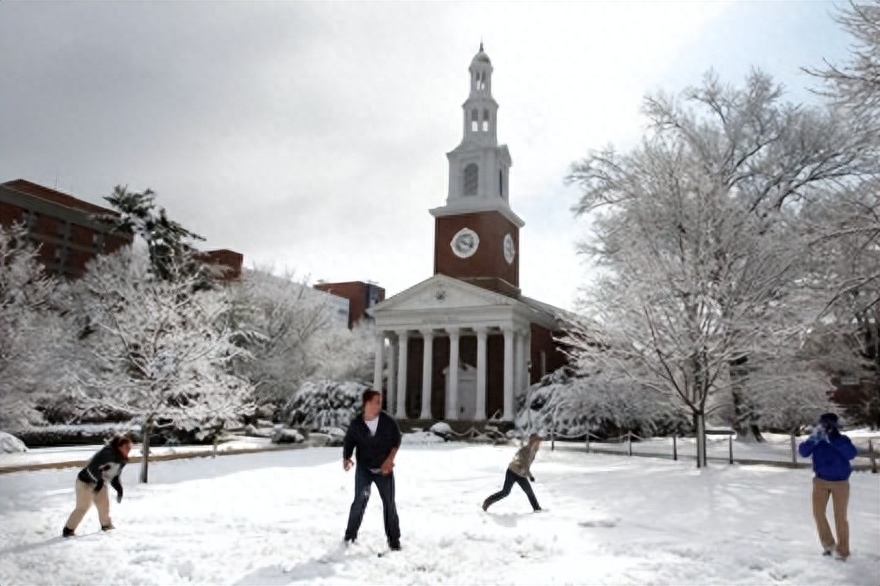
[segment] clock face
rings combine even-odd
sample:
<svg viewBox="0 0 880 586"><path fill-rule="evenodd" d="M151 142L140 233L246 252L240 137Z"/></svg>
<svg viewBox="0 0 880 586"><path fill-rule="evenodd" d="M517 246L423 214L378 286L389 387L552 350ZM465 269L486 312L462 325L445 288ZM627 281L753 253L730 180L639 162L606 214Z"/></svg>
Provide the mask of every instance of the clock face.
<svg viewBox="0 0 880 586"><path fill-rule="evenodd" d="M476 251L479 245L479 237L476 232L468 228L462 228L451 240L450 245L454 254L460 258L467 258L473 255Z"/></svg>
<svg viewBox="0 0 880 586"><path fill-rule="evenodd" d="M503 242L503 249L504 257L508 264L512 264L515 258L516 252L514 242L512 237L509 233L505 235Z"/></svg>

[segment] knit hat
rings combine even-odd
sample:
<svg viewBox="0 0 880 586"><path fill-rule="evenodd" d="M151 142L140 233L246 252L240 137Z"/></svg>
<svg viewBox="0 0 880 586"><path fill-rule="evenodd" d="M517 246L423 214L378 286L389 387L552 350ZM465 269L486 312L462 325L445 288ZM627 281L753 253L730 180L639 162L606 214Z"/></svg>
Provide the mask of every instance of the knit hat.
<svg viewBox="0 0 880 586"><path fill-rule="evenodd" d="M834 413L829 412L821 415L819 419L819 424L829 429L836 429L839 427L838 420L838 416Z"/></svg>

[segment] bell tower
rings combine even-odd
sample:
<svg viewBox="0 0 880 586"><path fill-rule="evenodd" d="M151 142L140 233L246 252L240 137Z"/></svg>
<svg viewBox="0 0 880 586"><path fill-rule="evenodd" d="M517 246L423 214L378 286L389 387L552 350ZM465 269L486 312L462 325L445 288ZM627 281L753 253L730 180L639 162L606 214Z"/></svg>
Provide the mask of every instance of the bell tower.
<svg viewBox="0 0 880 586"><path fill-rule="evenodd" d="M448 193L445 205L429 211L435 218L434 274L440 273L515 297L519 294L519 244L518 231L525 224L509 207L509 172L512 162L507 146L497 144L498 105L492 95L493 67L481 44L468 69L470 92L463 106L463 137L461 143L447 154L449 169Z"/></svg>

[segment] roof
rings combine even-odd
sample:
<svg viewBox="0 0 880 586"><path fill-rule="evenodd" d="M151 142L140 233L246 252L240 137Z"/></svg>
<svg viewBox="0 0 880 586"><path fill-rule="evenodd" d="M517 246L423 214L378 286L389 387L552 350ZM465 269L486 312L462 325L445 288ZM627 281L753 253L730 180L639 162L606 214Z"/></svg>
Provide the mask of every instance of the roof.
<svg viewBox="0 0 880 586"><path fill-rule="evenodd" d="M57 190L50 188L20 178L0 184L0 186L9 189L35 197L69 208L92 214L108 214L119 215L114 210L93 204Z"/></svg>

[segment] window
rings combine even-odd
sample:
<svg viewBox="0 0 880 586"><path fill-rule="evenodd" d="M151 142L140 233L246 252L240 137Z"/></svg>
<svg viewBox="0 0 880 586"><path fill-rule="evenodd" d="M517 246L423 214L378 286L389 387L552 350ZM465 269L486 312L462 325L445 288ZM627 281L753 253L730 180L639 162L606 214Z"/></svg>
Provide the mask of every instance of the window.
<svg viewBox="0 0 880 586"><path fill-rule="evenodd" d="M59 221L58 226L58 237L63 241L68 241L70 238L71 230L71 226L70 222L64 221Z"/></svg>
<svg viewBox="0 0 880 586"><path fill-rule="evenodd" d="M464 195L469 196L476 195L478 190L478 165L474 163L469 163L464 170Z"/></svg>
<svg viewBox="0 0 880 586"><path fill-rule="evenodd" d="M471 114L471 131L476 133L479 129L479 117L478 110L474 109Z"/></svg>
<svg viewBox="0 0 880 586"><path fill-rule="evenodd" d="M499 180L498 184L499 188L499 197L503 198L504 194L504 188L503 181L504 177L503 172L502 170L499 170Z"/></svg>
<svg viewBox="0 0 880 586"><path fill-rule="evenodd" d="M94 248L97 252L101 252L104 250L105 242L104 232L92 232L92 243Z"/></svg>
<svg viewBox="0 0 880 586"><path fill-rule="evenodd" d="M489 132L490 117L489 110L485 109L483 112L482 130L485 132Z"/></svg>

